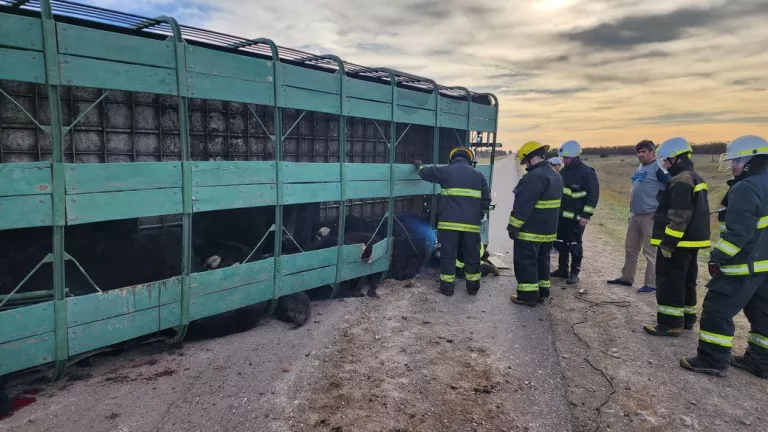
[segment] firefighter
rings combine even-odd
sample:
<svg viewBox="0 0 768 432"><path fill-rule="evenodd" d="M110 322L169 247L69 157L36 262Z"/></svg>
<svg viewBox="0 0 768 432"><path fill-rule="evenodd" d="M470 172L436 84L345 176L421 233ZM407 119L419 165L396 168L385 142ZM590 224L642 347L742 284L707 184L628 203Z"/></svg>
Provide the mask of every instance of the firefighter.
<svg viewBox="0 0 768 432"><path fill-rule="evenodd" d="M650 243L657 247L657 261L656 274L657 324L642 327L646 332L655 336L679 336L683 328L692 329L696 321L696 289L698 270L697 260L698 250L711 247L709 208L707 186L703 179L695 170L691 159L692 149L690 145L684 138L676 137L663 142L658 148L656 153L664 167L672 177L659 195L658 206L653 217L654 223Z"/></svg>
<svg viewBox="0 0 768 432"><path fill-rule="evenodd" d="M720 239L710 253L708 268L712 278L707 285L709 289L703 303L697 356L681 358L680 364L684 369L724 377L730 364L764 379L768 378L768 140L755 136L743 136L729 143L724 159L731 161L733 179L727 182L730 187L722 203L725 208L718 216L721 228ZM731 356L734 332L734 318L742 309L751 325L746 352L743 356Z"/></svg>
<svg viewBox="0 0 768 432"><path fill-rule="evenodd" d="M420 177L424 180L441 185L441 203L438 215L438 241L441 245L440 264L440 292L447 296L452 296L454 292L457 251L460 244L464 251L466 289L470 295L476 295L480 287L480 225L483 218L487 215L491 201L488 183L483 174L473 168L474 154L470 148L460 146L449 150L449 165L424 167L420 160L414 161Z"/></svg>
<svg viewBox="0 0 768 432"><path fill-rule="evenodd" d="M585 228L593 215L599 199L599 182L594 169L583 162L580 157L583 150L577 141L572 140L564 143L558 152L565 166L560 172L564 184L562 204L555 248L559 253L558 269L551 274L552 277L567 278L567 284L574 284L578 282L583 256L582 240ZM569 272L569 257L571 262Z"/></svg>
<svg viewBox="0 0 768 432"><path fill-rule="evenodd" d="M534 307L550 296L550 250L556 237L559 213L563 191L562 178L543 157L550 146L531 141L522 145L515 158L519 164L526 166L526 171L514 189L515 199L507 228L510 239L514 241L513 258L517 289L516 295L511 295L511 301L518 304Z"/></svg>

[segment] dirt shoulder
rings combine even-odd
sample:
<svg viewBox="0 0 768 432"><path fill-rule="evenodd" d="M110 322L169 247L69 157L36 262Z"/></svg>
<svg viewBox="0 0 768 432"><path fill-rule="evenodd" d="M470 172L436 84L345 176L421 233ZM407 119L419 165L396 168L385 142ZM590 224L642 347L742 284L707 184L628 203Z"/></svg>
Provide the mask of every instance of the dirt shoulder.
<svg viewBox="0 0 768 432"><path fill-rule="evenodd" d="M568 398L573 416L574 430L581 431L595 430L599 408L613 389L600 372L592 368L584 358L589 349L588 359L611 379L615 392L602 409L601 430L642 431L713 430L768 431L768 382L736 369L731 369L728 378L721 379L687 372L677 365L681 357L695 354L698 334L698 325L694 331L687 331L679 338L655 338L642 331L643 323L654 323L656 302L653 295L635 293L637 289L609 286L604 281L617 277L623 264L623 242L617 241L615 223L607 223L597 216L585 233L585 259L581 282L574 288L560 289L565 286L563 281L554 282L551 314L557 348L562 357L568 383ZM738 329L734 351L740 354L746 346L744 329ZM630 302L624 303L595 305L594 302ZM574 326L576 331L590 346L581 341L574 333ZM586 294L579 296L578 289L588 290Z"/></svg>

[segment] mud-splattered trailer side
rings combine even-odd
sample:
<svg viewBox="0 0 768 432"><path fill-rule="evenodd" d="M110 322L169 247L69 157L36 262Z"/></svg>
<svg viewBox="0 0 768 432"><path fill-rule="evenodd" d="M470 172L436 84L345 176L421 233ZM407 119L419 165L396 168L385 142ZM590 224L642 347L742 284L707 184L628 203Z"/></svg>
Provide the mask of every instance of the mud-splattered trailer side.
<svg viewBox="0 0 768 432"><path fill-rule="evenodd" d="M148 18L62 1L0 0L0 376L51 363L61 377L67 364L104 347L147 335L182 339L191 321L323 286L338 287L342 281L389 270L399 215L412 214L427 218L433 226L438 187L420 180L410 162L417 158L429 163L444 162L451 146L468 145L495 148L498 108L496 97L437 85L434 81L391 70L360 67L330 55L319 56L279 47L267 39L246 39L180 25L171 17ZM353 219L382 224L383 231L366 260L360 260L360 244L344 245L345 224ZM340 246L307 251L319 224L333 222ZM480 169L491 179L493 159Z"/></svg>

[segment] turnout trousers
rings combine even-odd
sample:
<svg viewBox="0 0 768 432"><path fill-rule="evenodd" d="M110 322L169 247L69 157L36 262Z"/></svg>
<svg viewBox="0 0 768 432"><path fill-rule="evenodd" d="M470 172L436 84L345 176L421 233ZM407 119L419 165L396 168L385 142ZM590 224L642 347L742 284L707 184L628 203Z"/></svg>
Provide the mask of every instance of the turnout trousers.
<svg viewBox="0 0 768 432"><path fill-rule="evenodd" d="M709 367L726 370L730 361L735 326L733 319L742 309L752 327L748 337L748 344L743 361L762 373L768 375L768 273L760 273L752 276L725 276L712 279L707 285L709 289L703 303L698 350L698 355L702 362Z"/></svg>
<svg viewBox="0 0 768 432"><path fill-rule="evenodd" d="M454 292L457 254L459 246L461 246L463 255L464 267L464 277L466 281L467 290L471 293L475 293L479 290L480 282L480 233L475 233L461 231L438 229L438 240L440 244L440 290L444 292Z"/></svg>
<svg viewBox="0 0 768 432"><path fill-rule="evenodd" d="M570 274L579 275L583 256L583 249L582 242L584 230L579 224L579 220L560 217L558 226L557 238L553 245L559 254L558 267L559 270L569 271L569 257L570 259Z"/></svg>
<svg viewBox="0 0 768 432"><path fill-rule="evenodd" d="M657 305L657 321L659 325L671 329L677 329L685 327L691 327L695 324L697 316L696 308L697 302L696 290L698 271L697 257L699 249L676 248L672 254L671 258L666 258L662 255L661 250L657 250L656 263L656 277L657 289L656 293Z"/></svg>
<svg viewBox="0 0 768 432"><path fill-rule="evenodd" d="M539 300L539 298L548 298L550 295L550 251L552 247L552 242L542 243L519 240L515 240L513 252L514 253L513 262L514 270L517 283L517 296L519 300L529 302L534 302Z"/></svg>

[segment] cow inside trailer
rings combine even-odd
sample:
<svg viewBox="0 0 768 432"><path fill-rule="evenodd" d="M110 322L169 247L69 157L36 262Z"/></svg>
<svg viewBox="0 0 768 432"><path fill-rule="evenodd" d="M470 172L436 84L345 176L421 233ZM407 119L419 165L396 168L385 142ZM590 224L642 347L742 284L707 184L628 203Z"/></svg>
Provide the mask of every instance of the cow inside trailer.
<svg viewBox="0 0 768 432"><path fill-rule="evenodd" d="M407 268L411 255L426 255L439 187L420 180L410 162L445 163L450 148L471 143L475 134L488 134L487 145L494 145L498 108L495 97L437 85L434 81L391 70L373 69L276 46L269 40L250 40L183 26L169 18L149 19L62 1L45 0L16 5L0 0L0 345L0 376L54 362L59 377L68 362L115 343L160 334L183 340L189 323L266 302L274 308L280 298L327 286L334 295L342 282ZM344 240L351 230L372 235L365 249ZM323 247L310 247L322 226L337 238ZM477 166L490 180L492 165Z"/></svg>

